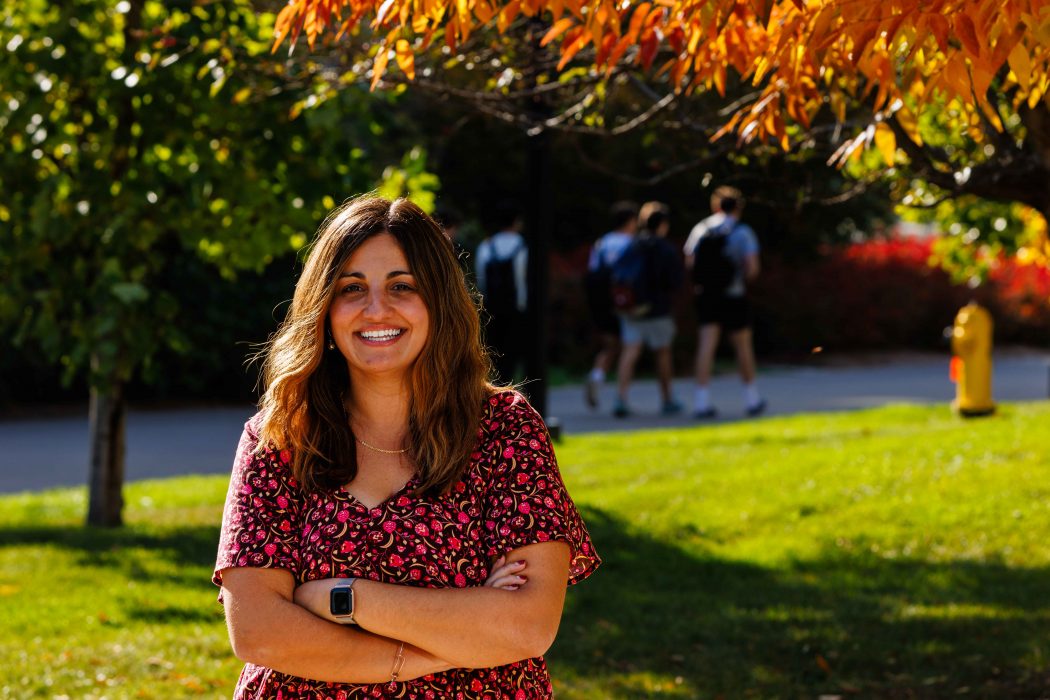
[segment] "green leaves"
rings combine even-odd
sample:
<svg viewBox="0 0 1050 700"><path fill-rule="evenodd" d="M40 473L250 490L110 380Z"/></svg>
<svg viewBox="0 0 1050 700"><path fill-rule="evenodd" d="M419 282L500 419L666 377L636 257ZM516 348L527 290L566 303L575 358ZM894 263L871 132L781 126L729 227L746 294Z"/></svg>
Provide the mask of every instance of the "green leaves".
<svg viewBox="0 0 1050 700"><path fill-rule="evenodd" d="M69 377L89 371L97 385L132 374L166 351L188 351L186 330L200 311L182 300L192 298L168 272L189 256L204 259L222 276L233 279L242 270L258 270L303 246L333 202L373 188L384 165L402 159L402 145L372 135L386 128L391 110L371 109L388 101L351 86L315 100L310 67L267 60L272 15L257 15L250 0L181 3L141 0L142 12L118 12L109 0L78 0L74 3L28 2L7 17L2 35L14 46L0 67L0 256L4 285L0 300L0 329L67 368ZM425 172L425 154L415 154L393 170L401 175L398 187L430 199L437 182ZM298 101L309 107L294 121L288 115Z"/></svg>

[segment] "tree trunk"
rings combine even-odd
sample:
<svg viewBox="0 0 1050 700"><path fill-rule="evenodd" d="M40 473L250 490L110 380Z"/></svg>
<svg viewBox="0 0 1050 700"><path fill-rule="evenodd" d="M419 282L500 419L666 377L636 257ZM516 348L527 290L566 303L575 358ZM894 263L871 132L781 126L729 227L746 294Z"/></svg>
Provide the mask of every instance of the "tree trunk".
<svg viewBox="0 0 1050 700"><path fill-rule="evenodd" d="M125 403L123 393L123 382L115 379L105 391L93 387L90 392L89 422L90 426L90 443L89 505L87 521L90 526L117 527L122 525L124 467L125 461Z"/></svg>

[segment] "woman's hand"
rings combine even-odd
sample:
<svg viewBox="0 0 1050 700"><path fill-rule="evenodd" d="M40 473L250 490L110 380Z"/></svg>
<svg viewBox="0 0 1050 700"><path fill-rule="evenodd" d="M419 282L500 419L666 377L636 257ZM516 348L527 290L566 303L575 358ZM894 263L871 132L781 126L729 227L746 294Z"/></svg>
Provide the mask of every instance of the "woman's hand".
<svg viewBox="0 0 1050 700"><path fill-rule="evenodd" d="M293 602L318 616L331 621L336 621L330 611L330 591L341 579L328 578L308 581L296 587L293 594Z"/></svg>
<svg viewBox="0 0 1050 700"><path fill-rule="evenodd" d="M527 565L525 560L521 560L507 563L505 555L501 555L493 564L493 569L483 586L512 591L517 589L527 581L527 577L522 574Z"/></svg>

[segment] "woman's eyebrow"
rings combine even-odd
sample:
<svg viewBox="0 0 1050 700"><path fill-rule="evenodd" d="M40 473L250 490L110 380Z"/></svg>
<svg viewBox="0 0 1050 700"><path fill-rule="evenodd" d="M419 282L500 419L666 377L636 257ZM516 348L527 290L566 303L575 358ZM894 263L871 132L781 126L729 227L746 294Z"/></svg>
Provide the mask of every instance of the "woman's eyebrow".
<svg viewBox="0 0 1050 700"><path fill-rule="evenodd" d="M367 277L361 272L353 271L355 272L344 272L340 273L339 278L345 278L349 277L352 278L364 279ZM399 276L410 276L413 274L409 271L395 270L388 273L385 278L390 279Z"/></svg>

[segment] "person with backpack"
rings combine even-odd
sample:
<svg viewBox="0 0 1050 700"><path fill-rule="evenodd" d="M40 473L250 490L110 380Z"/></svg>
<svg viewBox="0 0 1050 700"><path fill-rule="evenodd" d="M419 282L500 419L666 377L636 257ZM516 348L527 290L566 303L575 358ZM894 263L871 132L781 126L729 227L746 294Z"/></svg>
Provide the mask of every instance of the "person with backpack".
<svg viewBox="0 0 1050 700"><path fill-rule="evenodd" d="M618 370L618 398L612 415L623 419L631 414L628 402L628 391L635 367L644 347L648 346L654 352L664 415L677 414L683 407L673 398L672 387L673 370L671 344L676 331L672 313L674 295L683 282L682 264L675 248L666 239L670 226L670 209L660 202L648 202L641 208L640 217L643 228L620 257L612 271L612 284L614 303L620 316L622 349Z"/></svg>
<svg viewBox="0 0 1050 700"><path fill-rule="evenodd" d="M713 418L718 414L710 399L709 387L714 359L722 330L728 335L735 351L740 375L744 385L745 412L751 418L760 414L768 407L756 386L756 364L753 350L750 309L746 295L746 284L759 275L759 245L754 231L739 219L744 203L741 192L735 188L723 186L715 190L711 198L712 215L704 219L693 228L685 244L686 266L691 273L699 331L699 338L696 361L696 386L694 394L694 416L699 419Z"/></svg>
<svg viewBox="0 0 1050 700"><path fill-rule="evenodd" d="M610 230L599 238L591 249L585 283L588 308L598 332L600 347L585 385L585 402L593 409L598 407L601 387L620 351L620 340L621 324L613 305L611 285L611 273L613 266L635 238L638 221L638 205L630 201L619 201L612 205L610 212Z"/></svg>
<svg viewBox="0 0 1050 700"><path fill-rule="evenodd" d="M517 365L524 349L524 326L528 297L527 280L528 248L521 233L523 223L517 207L509 202L501 202L495 208L493 221L498 232L483 240L477 249L475 257L476 285L483 297L483 304L488 320L485 330L486 343L492 352L494 365L500 381L512 383Z"/></svg>

